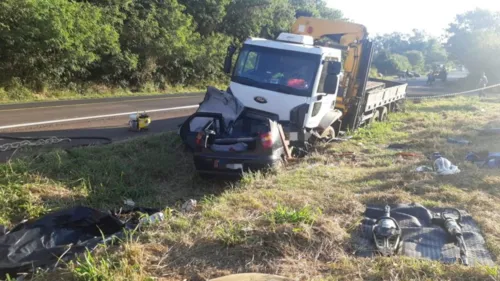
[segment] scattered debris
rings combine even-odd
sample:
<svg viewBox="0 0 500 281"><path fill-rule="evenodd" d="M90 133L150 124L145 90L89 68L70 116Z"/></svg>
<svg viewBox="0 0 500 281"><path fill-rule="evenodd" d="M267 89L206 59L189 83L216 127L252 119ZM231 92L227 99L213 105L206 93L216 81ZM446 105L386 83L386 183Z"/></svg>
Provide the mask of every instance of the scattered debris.
<svg viewBox="0 0 500 281"><path fill-rule="evenodd" d="M391 256L395 254L399 251L401 242L401 229L396 219L392 218L390 211L390 206L386 205L385 208L385 214L377 219L372 229L373 235L373 240L377 250L381 255L386 256Z"/></svg>
<svg viewBox="0 0 500 281"><path fill-rule="evenodd" d="M460 171L458 167L454 165L447 159L443 157L440 153L437 152L433 154L434 163L433 168L434 166L434 172L435 170L438 175L451 175L460 173Z"/></svg>
<svg viewBox="0 0 500 281"><path fill-rule="evenodd" d="M164 216L163 212L158 212L148 216L144 217L139 220L139 225L147 225L156 224L160 222L164 221Z"/></svg>
<svg viewBox="0 0 500 281"><path fill-rule="evenodd" d="M449 235L454 239L456 244L459 248L460 254L460 260L462 264L467 266L469 265L468 258L468 252L464 237L463 236L463 232L461 224L462 220L462 216L459 210L455 208L446 208L442 212L433 214L432 222L444 228Z"/></svg>
<svg viewBox="0 0 500 281"><path fill-rule="evenodd" d="M500 168L500 152L495 152L491 153L487 152L486 155L481 155L478 153L470 152L466 155L465 160L468 161L473 162L481 168Z"/></svg>
<svg viewBox="0 0 500 281"><path fill-rule="evenodd" d="M135 206L135 202L134 201L130 199L126 199L125 201L124 199L124 205L131 207L134 207Z"/></svg>
<svg viewBox="0 0 500 281"><path fill-rule="evenodd" d="M439 152L435 152L429 159L434 161L433 166L434 167L426 166L427 165L417 167L415 171L418 172L436 172L436 174L441 175L450 175L460 173L460 171L457 166L453 165L452 164L449 160L443 157Z"/></svg>
<svg viewBox="0 0 500 281"><path fill-rule="evenodd" d="M356 255L362 257L374 257L379 252L374 250L385 249L387 254L395 253L396 243L399 239L401 244L397 253L414 258L422 258L439 261L446 263L455 263L460 262L465 265L470 264L485 265L490 266L494 265L493 257L488 250L480 229L470 214L462 210L446 208L426 208L419 204L396 204L390 206L390 213L382 206L371 205L366 208L360 227L360 232L354 236ZM378 248L376 244L386 241L385 247Z"/></svg>
<svg viewBox="0 0 500 281"><path fill-rule="evenodd" d="M465 145L469 145L473 143L467 140L463 139L448 138L447 141L449 143Z"/></svg>
<svg viewBox="0 0 500 281"><path fill-rule="evenodd" d="M417 167L415 171L418 172L432 172L434 171L432 167L428 166L421 166Z"/></svg>
<svg viewBox="0 0 500 281"><path fill-rule="evenodd" d="M183 213L187 213L191 212L195 210L197 206L197 201L193 199L190 199L184 203L181 208L181 210Z"/></svg>
<svg viewBox="0 0 500 281"><path fill-rule="evenodd" d="M467 153L467 154L465 158L466 161L473 162L477 162L481 161L481 157L475 153L474 152L471 152Z"/></svg>

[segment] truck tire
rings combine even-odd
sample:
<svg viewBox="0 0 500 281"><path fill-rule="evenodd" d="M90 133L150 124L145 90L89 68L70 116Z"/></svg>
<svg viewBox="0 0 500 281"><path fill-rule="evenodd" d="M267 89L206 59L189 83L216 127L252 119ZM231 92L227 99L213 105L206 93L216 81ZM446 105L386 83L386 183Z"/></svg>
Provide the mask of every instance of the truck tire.
<svg viewBox="0 0 500 281"><path fill-rule="evenodd" d="M384 106L379 109L380 119L379 117L380 122L386 122L388 119L388 110L386 106Z"/></svg>
<svg viewBox="0 0 500 281"><path fill-rule="evenodd" d="M330 126L322 132L321 137L324 138L335 138L337 135L337 133L334 127L332 126L335 124L333 124Z"/></svg>
<svg viewBox="0 0 500 281"><path fill-rule="evenodd" d="M377 109L376 108L373 112L373 116L371 118L369 123L370 125L376 122L380 121L380 111Z"/></svg>
<svg viewBox="0 0 500 281"><path fill-rule="evenodd" d="M389 110L387 111L390 113L392 113L396 111L396 106L395 102L393 102L388 105Z"/></svg>

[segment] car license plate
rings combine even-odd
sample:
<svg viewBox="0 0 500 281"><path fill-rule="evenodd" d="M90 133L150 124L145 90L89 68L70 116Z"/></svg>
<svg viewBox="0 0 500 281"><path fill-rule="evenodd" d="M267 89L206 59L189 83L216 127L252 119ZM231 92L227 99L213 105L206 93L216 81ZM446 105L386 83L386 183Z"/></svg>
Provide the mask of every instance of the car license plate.
<svg viewBox="0 0 500 281"><path fill-rule="evenodd" d="M226 167L227 169L236 170L241 170L243 169L243 165L241 164L227 164Z"/></svg>

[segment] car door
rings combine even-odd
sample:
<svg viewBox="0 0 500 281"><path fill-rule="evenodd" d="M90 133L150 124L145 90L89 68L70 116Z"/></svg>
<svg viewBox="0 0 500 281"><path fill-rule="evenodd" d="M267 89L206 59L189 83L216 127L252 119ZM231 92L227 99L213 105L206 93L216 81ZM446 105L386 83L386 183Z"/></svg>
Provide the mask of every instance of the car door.
<svg viewBox="0 0 500 281"><path fill-rule="evenodd" d="M197 112L192 115L183 123L179 129L179 135L186 147L191 150L195 149L197 145L196 140L198 133L209 130L215 132L217 136L223 134L225 131L224 120L223 115L219 113Z"/></svg>
<svg viewBox="0 0 500 281"><path fill-rule="evenodd" d="M333 57L327 57L322 61L322 65L319 73L321 73L318 84L317 89L314 93L310 104L305 126L308 128L314 128L318 127L322 119L326 114L334 109L336 100L339 83L339 76L341 69L341 65L337 58Z"/></svg>

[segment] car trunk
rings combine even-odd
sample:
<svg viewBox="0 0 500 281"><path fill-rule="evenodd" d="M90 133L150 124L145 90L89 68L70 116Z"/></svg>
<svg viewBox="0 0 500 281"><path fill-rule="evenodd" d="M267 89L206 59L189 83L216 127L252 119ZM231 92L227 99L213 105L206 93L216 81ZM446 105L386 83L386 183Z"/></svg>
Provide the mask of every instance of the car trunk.
<svg viewBox="0 0 500 281"><path fill-rule="evenodd" d="M211 136L208 140L208 144L205 149L215 152L242 153L254 152L256 151L263 150L262 142L266 135L271 133L274 131L272 127L273 123L269 118L246 110L233 122L229 126L224 133Z"/></svg>

